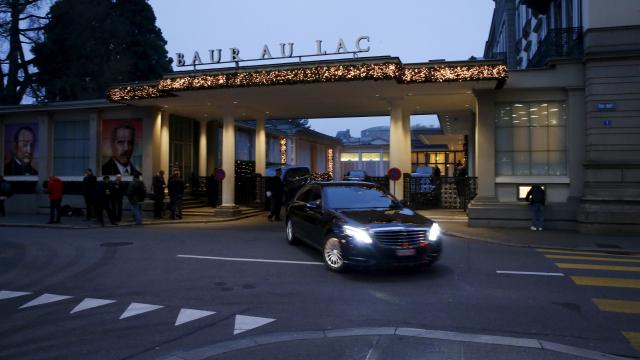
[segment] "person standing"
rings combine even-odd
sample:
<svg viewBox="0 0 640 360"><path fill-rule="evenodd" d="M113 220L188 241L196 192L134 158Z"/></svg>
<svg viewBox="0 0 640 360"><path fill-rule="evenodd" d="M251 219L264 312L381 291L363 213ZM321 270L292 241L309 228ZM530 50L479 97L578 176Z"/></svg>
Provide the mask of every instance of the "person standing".
<svg viewBox="0 0 640 360"><path fill-rule="evenodd" d="M275 176L270 179L267 189L267 195L270 199L271 205L271 210L267 220L271 221L281 221L280 215L281 209L284 193L284 185L282 179L282 169L278 168L276 171Z"/></svg>
<svg viewBox="0 0 640 360"><path fill-rule="evenodd" d="M133 174L133 179L128 188L127 195L131 208L135 224L138 225L142 225L142 204L144 201L146 194L146 188L144 184L140 179L140 176L137 174Z"/></svg>
<svg viewBox="0 0 640 360"><path fill-rule="evenodd" d="M109 176L103 176L103 181L97 184L95 200L95 210L97 221L104 227L103 212L106 211L108 217L112 225L117 225L114 218L113 213L110 206L110 180Z"/></svg>
<svg viewBox="0 0 640 360"><path fill-rule="evenodd" d="M462 162L458 161L455 166L455 180L454 178L458 198L462 209L466 209L467 203L467 170L465 166L463 166Z"/></svg>
<svg viewBox="0 0 640 360"><path fill-rule="evenodd" d="M4 179L4 178L1 174L0 177L0 216L6 216L5 207L5 201L12 195L10 183Z"/></svg>
<svg viewBox="0 0 640 360"><path fill-rule="evenodd" d="M168 190L170 199L171 219L182 219L182 201L184 193L185 188L185 184L183 180L180 176L180 172L178 170L174 170L173 174L168 184Z"/></svg>
<svg viewBox="0 0 640 360"><path fill-rule="evenodd" d="M122 180L122 175L117 174L114 181L110 183L110 207L113 213L114 219L118 222L122 221L122 216L123 196L127 193L126 184ZM137 173L133 175L138 175Z"/></svg>
<svg viewBox="0 0 640 360"><path fill-rule="evenodd" d="M532 216L532 224L530 228L531 230L535 230L542 231L544 223L544 210L545 206L546 198L545 190L539 185L533 185L529 190L526 195L525 200L530 203Z"/></svg>
<svg viewBox="0 0 640 360"><path fill-rule="evenodd" d="M49 178L45 191L49 194L50 204L50 216L48 224L59 224L61 215L61 206L63 191L63 184L60 178L54 175Z"/></svg>
<svg viewBox="0 0 640 360"><path fill-rule="evenodd" d="M95 199L97 184L97 177L95 176L90 168L87 168L84 173L83 184L83 194L86 208L86 212L85 221L89 221L93 216Z"/></svg>
<svg viewBox="0 0 640 360"><path fill-rule="evenodd" d="M215 174L213 172L211 175L206 178L206 193L208 201L209 206L215 207L217 206L218 188L218 182L215 178Z"/></svg>
<svg viewBox="0 0 640 360"><path fill-rule="evenodd" d="M159 170L157 174L153 177L152 182L152 188L154 199L154 218L158 219L162 219L162 214L164 207L164 197L165 189L166 185L164 177L164 170Z"/></svg>

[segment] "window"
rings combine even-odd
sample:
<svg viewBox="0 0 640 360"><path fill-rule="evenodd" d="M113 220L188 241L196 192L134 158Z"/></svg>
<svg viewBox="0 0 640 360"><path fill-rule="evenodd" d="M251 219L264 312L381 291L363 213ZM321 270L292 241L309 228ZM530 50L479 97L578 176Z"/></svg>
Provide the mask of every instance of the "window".
<svg viewBox="0 0 640 360"><path fill-rule="evenodd" d="M88 167L89 163L89 121L60 121L55 123L54 130L54 174L61 176L82 176L84 169Z"/></svg>
<svg viewBox="0 0 640 360"><path fill-rule="evenodd" d="M341 161L359 161L359 153L341 153L340 158Z"/></svg>
<svg viewBox="0 0 640 360"><path fill-rule="evenodd" d="M498 104L496 114L496 176L566 176L566 105L558 102L550 102L548 103L526 103Z"/></svg>
<svg viewBox="0 0 640 360"><path fill-rule="evenodd" d="M363 152L361 155L362 157L362 161L380 161L381 158L380 153Z"/></svg>

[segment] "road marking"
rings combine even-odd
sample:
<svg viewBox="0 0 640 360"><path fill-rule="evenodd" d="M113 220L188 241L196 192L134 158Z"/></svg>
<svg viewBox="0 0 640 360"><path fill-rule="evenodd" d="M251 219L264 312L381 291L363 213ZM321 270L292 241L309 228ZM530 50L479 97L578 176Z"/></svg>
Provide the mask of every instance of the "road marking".
<svg viewBox="0 0 640 360"><path fill-rule="evenodd" d="M609 312L613 312L633 314L640 314L640 301L615 300L611 299L599 299L595 298L597 299L592 299L601 311Z"/></svg>
<svg viewBox="0 0 640 360"><path fill-rule="evenodd" d="M137 315L158 309L164 307L164 306L148 304L140 303L131 303L125 311L120 317L119 319L122 319Z"/></svg>
<svg viewBox="0 0 640 360"><path fill-rule="evenodd" d="M575 276L571 276L571 278L577 285L596 286L612 287L633 288L640 288L640 280L635 279L615 278L591 277Z"/></svg>
<svg viewBox="0 0 640 360"><path fill-rule="evenodd" d="M496 273L501 274L507 274L526 275L530 275L551 276L564 276L564 274L563 273L559 273L539 272L531 272L511 271L496 271Z"/></svg>
<svg viewBox="0 0 640 360"><path fill-rule="evenodd" d="M192 309L188 309L184 308L181 309L179 314L174 325L176 326L198 319L211 315L216 313L212 311L207 311Z"/></svg>
<svg viewBox="0 0 640 360"><path fill-rule="evenodd" d="M536 249L536 251L541 252L547 253L566 254L589 255L598 255L615 257L624 258L636 258L640 259L640 256L635 255L631 255L615 254L602 252L580 251L557 250L547 249Z"/></svg>
<svg viewBox="0 0 640 360"><path fill-rule="evenodd" d="M177 257L186 258L208 259L215 260L236 261L255 262L278 263L293 264L316 265L323 265L323 262L316 262L296 261L280 260L260 259L240 258L218 257L207 256L187 255L177 255Z"/></svg>
<svg viewBox="0 0 640 360"><path fill-rule="evenodd" d="M92 298L85 298L82 302L75 307L70 313L71 314L81 311L101 306L116 302L116 300L112 300Z"/></svg>
<svg viewBox="0 0 640 360"><path fill-rule="evenodd" d="M622 266L604 265L586 264L564 263L555 263L556 266L563 269L579 269L598 270L619 271L636 272L640 272L640 267L636 266Z"/></svg>
<svg viewBox="0 0 640 360"><path fill-rule="evenodd" d="M578 256L553 255L545 255L546 258L553 259L560 259L583 260L596 261L619 262L640 263L640 259L628 259L614 258L600 257Z"/></svg>
<svg viewBox="0 0 640 360"><path fill-rule="evenodd" d="M234 330L234 335L250 330L269 323L275 321L276 319L256 317L241 315L236 315L235 319Z"/></svg>
<svg viewBox="0 0 640 360"><path fill-rule="evenodd" d="M0 300L7 299L15 297L23 296L28 294L32 294L29 292L24 292L10 291L6 291L2 290L4 291L0 291Z"/></svg>
<svg viewBox="0 0 640 360"><path fill-rule="evenodd" d="M624 336L628 339L632 346L638 351L640 351L640 332L623 332Z"/></svg>
<svg viewBox="0 0 640 360"><path fill-rule="evenodd" d="M71 296L60 295L52 294L44 294L39 297L19 307L20 308L26 308L30 307L49 303L67 299L73 297Z"/></svg>

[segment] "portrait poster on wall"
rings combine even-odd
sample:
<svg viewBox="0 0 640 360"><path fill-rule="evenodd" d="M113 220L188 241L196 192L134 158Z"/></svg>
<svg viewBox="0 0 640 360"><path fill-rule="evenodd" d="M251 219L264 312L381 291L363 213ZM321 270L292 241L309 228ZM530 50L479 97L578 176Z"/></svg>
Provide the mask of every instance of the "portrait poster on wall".
<svg viewBox="0 0 640 360"><path fill-rule="evenodd" d="M142 165L142 119L138 118L131 119L106 119L102 121L101 158L101 175L115 175L132 176L136 174L141 175Z"/></svg>
<svg viewBox="0 0 640 360"><path fill-rule="evenodd" d="M38 133L38 123L17 123L15 124L5 124L4 129L4 176L10 176L38 175L39 144Z"/></svg>

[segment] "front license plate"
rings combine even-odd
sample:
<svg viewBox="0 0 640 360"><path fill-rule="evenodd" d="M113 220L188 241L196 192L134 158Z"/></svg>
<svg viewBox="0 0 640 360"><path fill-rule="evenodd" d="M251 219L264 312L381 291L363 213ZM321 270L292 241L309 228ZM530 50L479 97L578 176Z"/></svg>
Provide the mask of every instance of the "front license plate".
<svg viewBox="0 0 640 360"><path fill-rule="evenodd" d="M396 250L396 255L399 256L412 256L416 254L416 250L414 249L398 249L400 250Z"/></svg>

